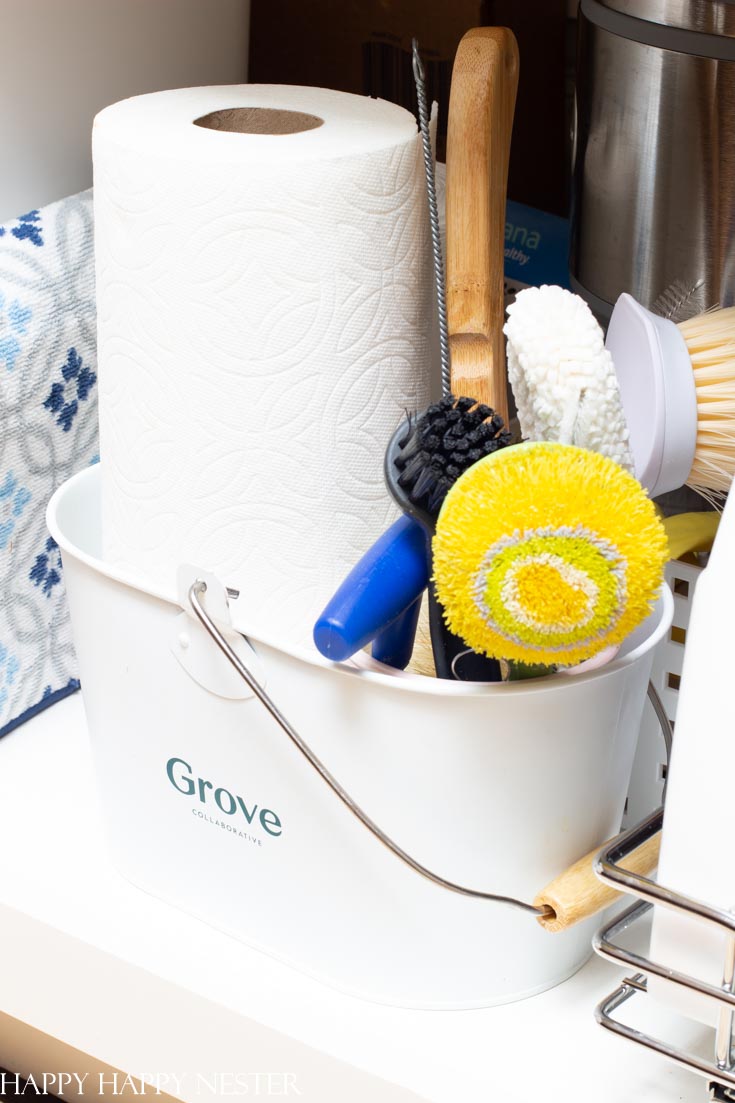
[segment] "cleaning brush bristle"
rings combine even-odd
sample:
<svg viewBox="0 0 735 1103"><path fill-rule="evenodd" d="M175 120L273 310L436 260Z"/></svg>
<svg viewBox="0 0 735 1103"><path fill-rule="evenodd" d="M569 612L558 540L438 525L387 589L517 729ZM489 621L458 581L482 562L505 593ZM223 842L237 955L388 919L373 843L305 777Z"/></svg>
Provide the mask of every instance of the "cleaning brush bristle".
<svg viewBox="0 0 735 1103"><path fill-rule="evenodd" d="M735 306L702 314L679 324L678 328L687 346L694 376L697 410L697 429L695 457L687 483L715 505L721 505L721 496L729 491L735 472Z"/></svg>
<svg viewBox="0 0 735 1103"><path fill-rule="evenodd" d="M700 278L693 284L689 286L680 280L673 281L658 297L654 302L650 311L677 324L698 312L698 308L694 300L697 293L704 286L704 280Z"/></svg>
<svg viewBox="0 0 735 1103"><path fill-rule="evenodd" d="M508 309L508 319L506 323L508 375L516 402L523 437L533 441L557 441L593 450L609 457L629 471L633 470L628 433L611 356L605 348L603 332L585 302L578 296L558 286L546 285L522 290Z"/></svg>
<svg viewBox="0 0 735 1103"><path fill-rule="evenodd" d="M502 418L486 405L476 403L474 399L448 395L432 405L420 417L408 419L406 432L394 457L395 466L399 472L397 481L414 506L435 516L450 488L463 472L485 456L512 443L512 435L505 430Z"/></svg>
<svg viewBox="0 0 735 1103"><path fill-rule="evenodd" d="M461 477L447 495L437 522L432 548L435 586L450 629L477 652L525 663L575 665L622 641L649 612L663 578L667 552L667 538L654 506L636 479L607 457L572 446L547 442L521 444L480 461Z"/></svg>

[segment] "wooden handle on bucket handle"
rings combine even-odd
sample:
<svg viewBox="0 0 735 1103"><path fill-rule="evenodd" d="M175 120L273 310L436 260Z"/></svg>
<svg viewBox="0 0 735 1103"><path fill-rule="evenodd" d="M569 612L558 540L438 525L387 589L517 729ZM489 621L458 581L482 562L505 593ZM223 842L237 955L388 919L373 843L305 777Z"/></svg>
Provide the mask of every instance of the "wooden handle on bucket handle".
<svg viewBox="0 0 735 1103"><path fill-rule="evenodd" d="M512 32L500 26L469 29L459 44L452 72L447 137L446 228L446 286L452 393L475 398L495 409L508 424L506 368L503 331L505 211L508 167L518 76L518 47Z"/></svg>
<svg viewBox="0 0 735 1103"><path fill-rule="evenodd" d="M579 860L551 882L535 898L534 905L538 907L545 905L553 909L553 914L538 917L538 921L547 931L556 932L564 930L606 908L621 896L619 892L601 882L593 872L593 863L599 851L610 842L600 845ZM644 875L650 873L658 864L661 836L659 831L629 855L625 863L625 870Z"/></svg>

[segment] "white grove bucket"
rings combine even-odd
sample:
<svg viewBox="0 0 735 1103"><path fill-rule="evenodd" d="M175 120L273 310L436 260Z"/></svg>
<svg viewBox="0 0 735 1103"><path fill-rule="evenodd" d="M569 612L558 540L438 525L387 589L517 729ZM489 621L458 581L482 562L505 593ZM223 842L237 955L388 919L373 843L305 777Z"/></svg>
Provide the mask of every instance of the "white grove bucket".
<svg viewBox="0 0 735 1103"><path fill-rule="evenodd" d="M95 466L75 476L57 491L48 506L49 529L61 548L100 799L113 863L131 883L342 990L381 1002L431 1008L469 1008L524 998L565 980L589 958L595 917L563 933L545 932L528 911L451 892L421 877L383 847L336 797L231 669L198 622L179 606L173 580L170 594L151 593L143 582L108 567L100 558L99 470ZM376 664L332 664L316 655L289 654L263 641L238 639L238 648L280 710L366 813L415 860L452 882L530 902L554 876L619 829L655 645L671 622L672 600L666 587L655 610L608 666L586 674L505 685L454 683L392 672ZM247 612L232 602L233 623L245 633Z"/></svg>

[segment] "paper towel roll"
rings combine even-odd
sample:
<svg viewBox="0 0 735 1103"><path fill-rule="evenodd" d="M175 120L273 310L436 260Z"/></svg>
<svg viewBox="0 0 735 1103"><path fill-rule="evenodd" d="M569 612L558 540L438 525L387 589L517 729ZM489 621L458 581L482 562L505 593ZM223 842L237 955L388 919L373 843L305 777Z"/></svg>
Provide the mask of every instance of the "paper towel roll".
<svg viewBox="0 0 735 1103"><path fill-rule="evenodd" d="M110 106L96 117L93 136L98 303L103 535L105 558L170 593L178 563L192 562L212 570L242 594L237 606L251 634L290 648L310 645L313 619L343 576L396 515L383 486L384 446L405 410L421 408L428 400L434 321L428 220L419 136L412 114L384 101L313 88L251 85L177 90L142 96Z"/></svg>

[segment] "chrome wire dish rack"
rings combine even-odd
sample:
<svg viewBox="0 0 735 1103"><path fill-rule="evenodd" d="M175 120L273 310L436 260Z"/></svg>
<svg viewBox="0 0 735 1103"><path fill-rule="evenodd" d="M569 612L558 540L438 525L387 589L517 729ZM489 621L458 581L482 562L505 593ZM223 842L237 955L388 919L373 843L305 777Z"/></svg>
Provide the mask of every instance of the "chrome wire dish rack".
<svg viewBox="0 0 735 1103"><path fill-rule="evenodd" d="M599 955L616 964L632 967L635 972L597 1006L595 1013L598 1022L608 1030L669 1059L710 1080L711 1099L735 1102L735 913L718 908L679 892L650 878L625 870L624 865L629 855L662 828L664 808L660 808L636 826L625 832L599 853L595 863L595 871L603 882L636 898L636 902L617 916L595 936L594 948ZM726 943L721 986L713 985L621 946L617 939L642 919L655 906L665 907L724 932ZM713 1058L708 1060L628 1025L613 1017L613 1013L633 998L648 993L648 976L655 976L690 992L709 997L717 1002L719 1009Z"/></svg>

